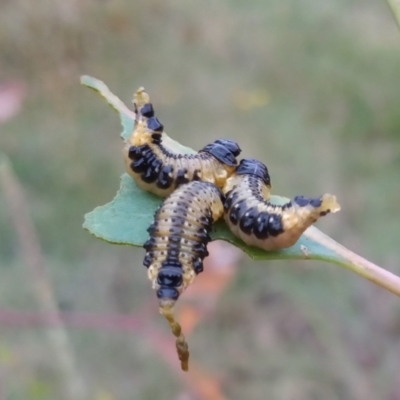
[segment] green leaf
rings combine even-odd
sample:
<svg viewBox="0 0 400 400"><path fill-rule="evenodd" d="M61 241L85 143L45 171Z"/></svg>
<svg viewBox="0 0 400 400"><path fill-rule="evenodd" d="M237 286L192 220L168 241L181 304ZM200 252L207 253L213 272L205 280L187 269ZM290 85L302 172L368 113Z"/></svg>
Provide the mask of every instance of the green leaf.
<svg viewBox="0 0 400 400"><path fill-rule="evenodd" d="M128 174L123 174L121 178L121 186L115 198L108 204L98 207L85 216L84 228L100 239L111 243L138 246L142 246L148 237L147 228L153 221L154 213L161 203L162 199L140 189ZM304 236L292 247L274 252L268 252L246 245L239 239L232 235L224 222L220 221L216 225L215 230L212 234L212 238L225 240L239 247L251 257L257 259L293 259L306 257L307 250L315 255L323 253L325 257L334 255L326 249L322 249L320 245ZM272 196L272 202L279 203L287 202L286 198Z"/></svg>
<svg viewBox="0 0 400 400"><path fill-rule="evenodd" d="M223 221L219 221L216 225L212 236L213 240L220 239L230 242L241 249L253 259L262 260L294 259L301 260L322 260L343 266L359 274L400 296L400 278L361 257L347 249L314 227L309 227L294 246L277 251L269 252L245 245L241 240L233 236ZM115 198L108 204L98 207L86 215L83 227L98 238L111 243L138 246L142 246L148 237L147 228L153 221L154 214L162 200L152 194L142 191L128 174L123 174L121 178L121 186ZM113 94L103 82L91 77L82 76L81 83L99 92L119 114L123 128L122 138L127 139L133 130L134 122L134 113L117 97ZM182 146L165 135L163 139L172 151L184 153L194 153L192 149ZM271 196L271 203L282 204L288 201L287 197Z"/></svg>

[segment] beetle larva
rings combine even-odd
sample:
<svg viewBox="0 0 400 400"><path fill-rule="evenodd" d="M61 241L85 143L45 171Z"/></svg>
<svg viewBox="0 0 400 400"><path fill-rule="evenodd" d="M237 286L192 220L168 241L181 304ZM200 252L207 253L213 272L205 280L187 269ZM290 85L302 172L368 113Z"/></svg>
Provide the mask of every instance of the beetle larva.
<svg viewBox="0 0 400 400"><path fill-rule="evenodd" d="M298 196L284 205L274 205L269 202L270 192L270 178L267 167L259 161L254 159L243 159L232 176L227 181L223 189L226 199L224 205L225 212L224 217L226 222L233 234L243 240L246 244L270 251L288 247L296 243L304 231L321 217L329 213L334 213L340 210L340 206L337 201L335 196L327 194L317 198L307 198L303 196Z"/></svg>
<svg viewBox="0 0 400 400"><path fill-rule="evenodd" d="M154 111L148 95L142 87L134 94L134 101L136 117L135 128L131 136L127 141L123 151L127 171L141 188L162 197L166 197L176 189L179 185L196 180L200 180L213 183L221 189L226 180L233 172L237 164L236 158L242 151L236 142L225 139L219 139L206 146L196 154L181 154L170 151L163 143L163 126L154 115Z"/></svg>
<svg viewBox="0 0 400 400"><path fill-rule="evenodd" d="M175 320L173 314L173 308L176 301L186 288L193 282L196 275L203 271L203 260L208 254L207 245L210 240L209 233L213 223L223 215L223 194L216 186L208 182L194 181L189 183L182 185L166 198L155 214L154 222L149 228L150 239L144 245L146 252L143 263L148 269L148 276L152 283L153 288L157 291L160 313L165 316L169 323L173 333L177 337L176 346L182 369L188 371L188 347L179 325Z"/></svg>

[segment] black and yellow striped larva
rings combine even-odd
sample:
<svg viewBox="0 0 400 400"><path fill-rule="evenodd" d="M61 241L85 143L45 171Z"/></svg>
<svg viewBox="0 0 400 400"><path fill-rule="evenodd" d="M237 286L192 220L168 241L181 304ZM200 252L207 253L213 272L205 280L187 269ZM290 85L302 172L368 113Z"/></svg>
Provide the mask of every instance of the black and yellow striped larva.
<svg viewBox="0 0 400 400"><path fill-rule="evenodd" d="M206 146L196 154L180 154L173 151L166 146L163 140L164 127L154 115L154 111L148 95L141 87L134 96L135 113L136 117L134 130L131 136L127 141L123 150L125 163L127 171L141 188L162 197L166 197L176 189L179 185L196 180L200 180L213 183L221 189L226 180L233 172L237 164L236 158L242 151L236 142L225 139L219 139Z"/></svg>
<svg viewBox="0 0 400 400"><path fill-rule="evenodd" d="M284 205L274 205L269 202L271 184L267 167L259 161L254 159L243 159L232 176L227 181L223 190L226 197L224 205L224 217L226 222L233 234L243 240L246 244L270 251L293 246L304 231L321 217L329 213L334 213L340 210L340 206L337 201L335 196L327 194L317 198L307 198L303 196L298 196Z"/></svg>
<svg viewBox="0 0 400 400"><path fill-rule="evenodd" d="M188 347L179 324L174 320L173 311L175 302L184 291L194 280L197 274L203 271L203 260L208 254L207 245L210 240L209 233L213 223L223 215L223 194L216 186L208 182L194 181L189 183L182 185L166 198L155 214L154 222L148 229L151 238L143 245L146 251L143 263L148 269L148 276L157 294L160 313L167 319L176 338L176 346L182 370L188 370L188 362L189 354Z"/></svg>

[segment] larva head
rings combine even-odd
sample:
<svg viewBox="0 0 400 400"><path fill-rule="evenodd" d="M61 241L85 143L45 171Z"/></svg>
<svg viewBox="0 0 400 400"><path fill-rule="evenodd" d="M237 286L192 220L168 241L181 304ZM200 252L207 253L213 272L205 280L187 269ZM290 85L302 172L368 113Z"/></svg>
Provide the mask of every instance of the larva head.
<svg viewBox="0 0 400 400"><path fill-rule="evenodd" d="M149 95L145 92L145 88L144 87L140 87L135 93L132 101L137 109L139 110L146 104L150 102L150 100Z"/></svg>
<svg viewBox="0 0 400 400"><path fill-rule="evenodd" d="M219 139L213 142L216 144L219 144L223 146L229 150L235 157L238 157L240 155L241 151L241 149L237 143L231 140L227 139Z"/></svg>
<svg viewBox="0 0 400 400"><path fill-rule="evenodd" d="M135 106L136 120L135 129L133 133L132 138L130 141L132 145L139 146L150 143L160 142L162 133L164 128L158 119L154 115L154 110L149 97L144 88L142 87L138 89L134 95L133 102Z"/></svg>
<svg viewBox="0 0 400 400"><path fill-rule="evenodd" d="M271 185L270 176L267 168L265 164L264 164L258 160L250 158L246 158L241 160L238 166L235 171L237 175L254 175L258 177L263 180L265 184L269 186Z"/></svg>
<svg viewBox="0 0 400 400"><path fill-rule="evenodd" d="M179 290L183 282L183 271L181 265L177 263L173 262L164 262L161 268L158 273L157 278L157 286L159 287L157 291L157 296L160 302L160 305L168 303L169 304L173 304L179 298L180 292Z"/></svg>
<svg viewBox="0 0 400 400"><path fill-rule="evenodd" d="M229 148L228 146L222 144L217 141L212 143L205 146L200 152L205 152L210 154L214 157L220 162L230 167L234 167L237 165L237 161L235 156Z"/></svg>
<svg viewBox="0 0 400 400"><path fill-rule="evenodd" d="M335 213L339 211L340 211L341 207L336 198L336 196L329 194L324 194L322 197L322 206L330 210L331 213Z"/></svg>

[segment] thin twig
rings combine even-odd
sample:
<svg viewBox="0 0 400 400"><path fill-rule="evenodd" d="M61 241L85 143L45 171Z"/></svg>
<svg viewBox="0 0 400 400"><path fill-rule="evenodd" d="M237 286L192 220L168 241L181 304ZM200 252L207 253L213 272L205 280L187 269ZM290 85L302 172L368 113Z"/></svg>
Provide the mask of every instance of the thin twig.
<svg viewBox="0 0 400 400"><path fill-rule="evenodd" d="M305 232L305 236L317 242L327 248L334 251L337 255L337 257L328 258L324 257L321 257L322 260L337 264L351 270L359 275L364 277L400 297L400 277L367 260L338 243L328 236L319 231L313 227L311 227ZM319 257L314 257L312 258L316 259Z"/></svg>
<svg viewBox="0 0 400 400"><path fill-rule="evenodd" d="M83 380L77 371L74 352L63 323L58 314L58 308L47 272L45 267L41 249L37 234L34 226L29 214L25 199L24 191L5 156L2 156L0 163L0 183L6 203L8 207L10 217L17 234L20 252L26 266L29 279L32 283L37 300L40 307L43 312L47 313L51 321L51 328L46 330L50 344L52 347L60 369L64 376L64 380L66 388L65 392L68 398L72 400L82 400L86 398L85 394L86 390Z"/></svg>

